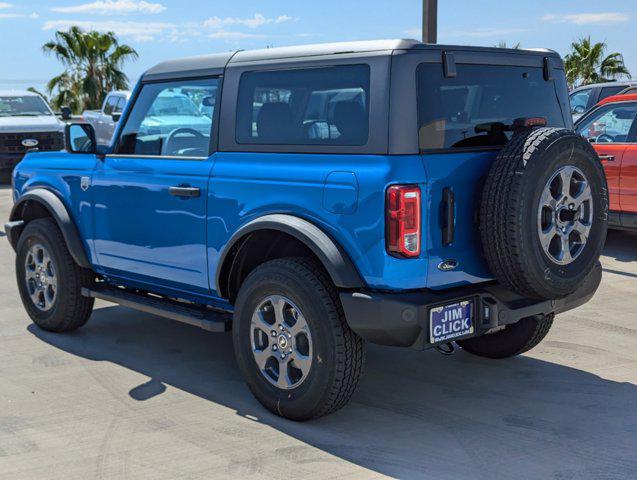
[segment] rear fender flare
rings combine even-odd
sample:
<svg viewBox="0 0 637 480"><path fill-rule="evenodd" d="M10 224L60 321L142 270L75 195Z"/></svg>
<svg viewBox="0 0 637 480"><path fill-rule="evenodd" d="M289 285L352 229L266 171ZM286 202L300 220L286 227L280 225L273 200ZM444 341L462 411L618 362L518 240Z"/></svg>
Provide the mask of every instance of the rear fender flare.
<svg viewBox="0 0 637 480"><path fill-rule="evenodd" d="M28 215L29 202L34 202L42 205L56 222L61 231L71 255L75 261L80 267L87 268L92 268L87 256L84 246L77 228L62 200L54 193L49 190L42 188L35 188L22 195L12 209L10 216L10 221L13 222L24 220ZM12 247L16 248L18 238L14 238Z"/></svg>
<svg viewBox="0 0 637 480"><path fill-rule="evenodd" d="M222 274L229 271L233 259L228 257L233 248L241 243L241 239L254 232L261 230L276 230L287 234L297 239L310 249L324 266L336 287L350 289L363 288L365 284L354 264L345 251L320 228L307 220L292 215L282 214L270 214L255 219L242 226L230 239L222 251L216 271L215 280L215 287L217 292L222 295L225 290L223 285L227 278Z"/></svg>

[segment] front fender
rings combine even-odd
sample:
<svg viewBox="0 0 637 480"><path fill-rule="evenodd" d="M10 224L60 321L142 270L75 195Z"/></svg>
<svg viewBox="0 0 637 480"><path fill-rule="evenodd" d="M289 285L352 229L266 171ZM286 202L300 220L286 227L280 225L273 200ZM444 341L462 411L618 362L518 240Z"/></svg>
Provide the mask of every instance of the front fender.
<svg viewBox="0 0 637 480"><path fill-rule="evenodd" d="M261 230L276 230L291 235L304 244L316 255L327 271L336 286L342 288L361 288L365 285L358 271L345 251L322 230L311 222L295 216L284 214L270 214L255 219L242 226L230 239L221 253L215 276L215 284L217 292L221 292L222 274L226 265L228 255L239 241L248 234Z"/></svg>
<svg viewBox="0 0 637 480"><path fill-rule="evenodd" d="M10 216L10 222L29 221L29 205L33 202L39 204L45 208L56 222L61 231L71 255L77 264L84 268L91 268L86 252L77 228L61 199L55 193L43 188L34 188L18 198L17 202L13 207ZM12 235L11 242L14 249L16 248L19 235Z"/></svg>

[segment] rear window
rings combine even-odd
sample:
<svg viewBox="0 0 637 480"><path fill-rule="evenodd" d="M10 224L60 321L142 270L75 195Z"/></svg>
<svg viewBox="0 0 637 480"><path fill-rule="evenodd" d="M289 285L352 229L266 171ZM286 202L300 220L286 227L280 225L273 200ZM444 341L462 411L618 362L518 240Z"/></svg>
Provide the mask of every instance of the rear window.
<svg viewBox="0 0 637 480"><path fill-rule="evenodd" d="M241 144L286 145L336 145L359 146L367 144L369 125L369 95L370 71L367 65L344 66L244 73L241 77L239 89L237 115L237 142Z"/></svg>
<svg viewBox="0 0 637 480"><path fill-rule="evenodd" d="M457 77L445 78L441 64L421 64L418 68L419 141L421 149L460 148L471 148L504 145L512 133L497 133L476 132L476 126L485 123L500 122L506 125L512 124L514 119L524 117L545 117L549 126L565 127L553 81L545 81L542 68L511 66L473 65L457 64Z"/></svg>

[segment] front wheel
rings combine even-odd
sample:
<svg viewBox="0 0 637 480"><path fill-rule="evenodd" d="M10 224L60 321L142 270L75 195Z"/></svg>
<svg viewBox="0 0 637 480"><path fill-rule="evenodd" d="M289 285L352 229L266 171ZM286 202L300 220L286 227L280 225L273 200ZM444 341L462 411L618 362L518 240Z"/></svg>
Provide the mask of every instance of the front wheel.
<svg viewBox="0 0 637 480"><path fill-rule="evenodd" d="M462 348L468 352L478 356L495 359L500 359L518 355L530 350L539 344L545 337L548 333L553 323L554 318L554 314L543 316L535 316L525 318L514 324L506 326L503 330L490 334L457 342Z"/></svg>
<svg viewBox="0 0 637 480"><path fill-rule="evenodd" d="M16 270L18 288L25 309L35 324L45 330L56 332L65 332L77 329L86 323L92 312L94 299L82 296L81 289L90 286L94 280L94 273L75 264L57 224L50 218L41 218L29 222L20 236L17 247Z"/></svg>
<svg viewBox="0 0 637 480"><path fill-rule="evenodd" d="M364 343L348 326L336 290L319 264L303 258L285 258L270 261L256 268L243 283L237 297L233 331L234 348L240 370L254 396L269 410L278 415L295 420L305 420L322 416L336 411L347 403L354 391L362 372L364 360Z"/></svg>

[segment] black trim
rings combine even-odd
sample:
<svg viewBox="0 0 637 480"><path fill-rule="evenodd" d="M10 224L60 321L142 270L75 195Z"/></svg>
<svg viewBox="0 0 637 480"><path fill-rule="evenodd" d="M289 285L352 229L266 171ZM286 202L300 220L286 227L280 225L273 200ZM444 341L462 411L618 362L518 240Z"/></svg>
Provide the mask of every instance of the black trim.
<svg viewBox="0 0 637 480"><path fill-rule="evenodd" d="M442 194L443 220L442 238L443 246L448 246L453 243L455 235L455 197L453 189L450 187L444 187Z"/></svg>
<svg viewBox="0 0 637 480"><path fill-rule="evenodd" d="M445 78L453 78L457 76L457 71L455 59L454 54L450 52L443 51L442 55L443 63L443 73Z"/></svg>
<svg viewBox="0 0 637 480"><path fill-rule="evenodd" d="M272 214L257 218L247 223L232 236L221 253L215 277L215 286L217 293L223 296L225 291L223 286L228 278L222 278L222 272L227 272L231 270L226 263L229 254L240 241L244 237L250 233L262 230L276 230L291 235L307 246L319 259L327 271L336 286L342 288L364 288L365 285L353 263L344 250L317 226L301 218L285 214Z"/></svg>
<svg viewBox="0 0 637 480"><path fill-rule="evenodd" d="M65 124L65 132L64 136L65 146L66 151L71 154L97 154L97 146L95 129L92 124L84 122L73 122ZM92 144L92 147L90 151L83 151L75 150L74 146L71 144L71 140L70 129L75 126L79 126L87 133Z"/></svg>
<svg viewBox="0 0 637 480"><path fill-rule="evenodd" d="M45 207L56 222L62 233L70 253L74 260L80 267L87 268L92 268L85 251L83 243L79 234L77 228L63 203L57 195L50 191L42 188L36 188L22 195L14 206L9 217L11 222L22 220L27 217L28 207L28 202L33 202L38 203Z"/></svg>
<svg viewBox="0 0 637 480"><path fill-rule="evenodd" d="M599 261L591 273L576 292L564 298L555 300L536 300L525 298L493 282L455 288L442 291L424 290L402 293L391 293L367 291L340 291L340 298L348 324L353 331L370 342L381 345L407 347L421 349L437 346L429 342L429 312L432 307L443 304L466 300L472 301L479 307L475 309L475 334L463 338L483 335L496 328L512 324L526 317L564 312L576 308L591 299L601 282L602 270Z"/></svg>
<svg viewBox="0 0 637 480"><path fill-rule="evenodd" d="M14 250L16 250L17 246L18 240L25 226L25 222L22 220L18 220L4 224L4 230L8 240Z"/></svg>

